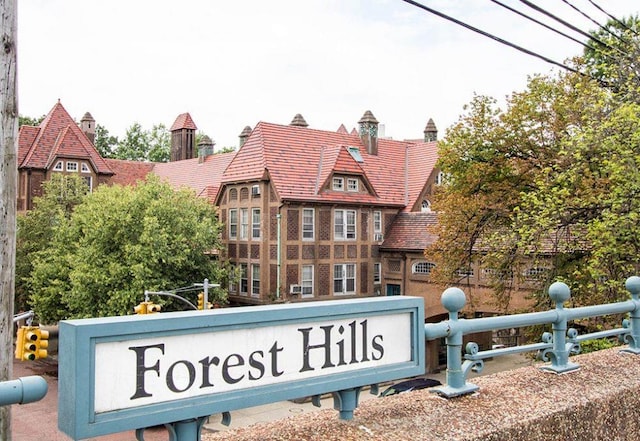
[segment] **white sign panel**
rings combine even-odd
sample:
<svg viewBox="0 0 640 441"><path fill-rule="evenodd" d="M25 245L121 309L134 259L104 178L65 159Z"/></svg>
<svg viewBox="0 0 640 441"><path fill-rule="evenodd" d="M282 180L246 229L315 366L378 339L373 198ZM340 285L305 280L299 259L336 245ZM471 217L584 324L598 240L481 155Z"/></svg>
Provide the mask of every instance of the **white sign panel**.
<svg viewBox="0 0 640 441"><path fill-rule="evenodd" d="M186 398L288 382L407 362L412 358L412 316L409 312L354 318L241 329L106 342L98 342L95 346L95 379L94 409L96 414Z"/></svg>

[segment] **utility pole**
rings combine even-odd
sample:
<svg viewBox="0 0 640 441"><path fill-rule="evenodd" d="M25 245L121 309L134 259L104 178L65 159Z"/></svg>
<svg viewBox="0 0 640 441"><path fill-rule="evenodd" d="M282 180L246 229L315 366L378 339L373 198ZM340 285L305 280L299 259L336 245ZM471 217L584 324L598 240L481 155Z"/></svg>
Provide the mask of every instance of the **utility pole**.
<svg viewBox="0 0 640 441"><path fill-rule="evenodd" d="M17 0L0 0L0 381L12 380L13 373L13 322L16 233L17 177L17 135L18 131L17 76ZM0 439L8 441L12 439L10 406L0 406Z"/></svg>

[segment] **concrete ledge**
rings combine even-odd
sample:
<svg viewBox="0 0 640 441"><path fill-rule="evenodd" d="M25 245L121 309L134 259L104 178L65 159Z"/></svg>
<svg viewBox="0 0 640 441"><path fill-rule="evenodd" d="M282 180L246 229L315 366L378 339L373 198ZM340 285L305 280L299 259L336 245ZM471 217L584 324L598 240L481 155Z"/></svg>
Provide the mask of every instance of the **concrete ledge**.
<svg viewBox="0 0 640 441"><path fill-rule="evenodd" d="M478 393L450 400L446 400L424 390L363 402L357 410L352 421L339 421L337 412L329 409L300 415L273 422L215 434L203 434L202 440L248 441L252 440L307 441L348 440L435 440L565 441L572 440L607 441L640 439L640 356L623 353L616 348L571 358L582 367L577 371L560 375L543 372L535 367L527 367L470 379L481 388Z"/></svg>

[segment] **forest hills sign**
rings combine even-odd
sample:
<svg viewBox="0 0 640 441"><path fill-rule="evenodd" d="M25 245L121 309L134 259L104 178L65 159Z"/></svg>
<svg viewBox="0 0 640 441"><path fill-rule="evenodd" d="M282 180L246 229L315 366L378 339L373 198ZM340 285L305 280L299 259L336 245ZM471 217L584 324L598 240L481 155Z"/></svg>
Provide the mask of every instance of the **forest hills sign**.
<svg viewBox="0 0 640 441"><path fill-rule="evenodd" d="M179 421L272 402L356 388L424 373L424 315L422 298L392 297L256 307L96 319L65 321L60 324L60 356L59 428L73 438L78 439Z"/></svg>

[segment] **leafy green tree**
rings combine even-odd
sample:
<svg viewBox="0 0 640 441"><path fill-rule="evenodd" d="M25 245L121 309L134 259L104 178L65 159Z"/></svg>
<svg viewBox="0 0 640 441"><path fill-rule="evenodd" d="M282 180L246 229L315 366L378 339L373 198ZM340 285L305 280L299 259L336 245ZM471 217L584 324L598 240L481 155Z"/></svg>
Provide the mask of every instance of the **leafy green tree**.
<svg viewBox="0 0 640 441"><path fill-rule="evenodd" d="M19 215L17 219L16 258L15 293L16 297L15 305L16 311L23 311L29 309L30 277L33 266L33 259L39 251L45 249L51 245L57 228L68 221L74 208L81 203L88 191L87 185L79 175L67 175L56 173L51 176L50 180L43 183L43 195L34 199L34 209Z"/></svg>
<svg viewBox="0 0 640 441"><path fill-rule="evenodd" d="M114 157L117 159L131 160L136 161L145 161L148 159L149 141L149 136L148 132L144 130L140 124L136 122L127 129L125 136L116 146Z"/></svg>
<svg viewBox="0 0 640 441"><path fill-rule="evenodd" d="M155 177L151 176L137 187L101 186L87 196L83 203L77 206L68 222L55 228L51 245L35 255L30 280L33 304L42 322L53 322L61 319L131 314L134 306L143 300L144 290L157 291L187 286L207 278L213 282L223 282L228 275L224 265L212 257L211 251L221 248L219 236L221 226L211 205L188 190L176 191ZM211 293L211 302L222 304L226 301L225 294L219 290ZM183 308L175 300L161 301L169 309Z"/></svg>
<svg viewBox="0 0 640 441"><path fill-rule="evenodd" d="M144 130L139 123L135 123L126 130L125 138L118 143L115 149L114 158L121 159L139 161L168 162L170 156L170 135L166 127L162 124L154 125L150 131Z"/></svg>
<svg viewBox="0 0 640 441"><path fill-rule="evenodd" d="M118 143L118 138L115 136L111 136L106 128L98 124L96 124L95 138L94 143L95 147L103 158L115 158L115 150Z"/></svg>
<svg viewBox="0 0 640 441"><path fill-rule="evenodd" d="M168 162L170 158L171 138L169 131L164 124L153 125L148 137L149 145L148 160L154 162Z"/></svg>
<svg viewBox="0 0 640 441"><path fill-rule="evenodd" d="M640 20L637 15L617 20L610 19L604 27L592 32L593 39L589 42L589 46L583 52L588 73L617 92L626 95L628 99L638 102L640 98L640 66L637 61L640 57Z"/></svg>
<svg viewBox="0 0 640 441"><path fill-rule="evenodd" d="M24 125L31 126L37 126L42 122L45 117L45 114L38 118L35 118L27 116L19 115L19 125L20 127Z"/></svg>
<svg viewBox="0 0 640 441"><path fill-rule="evenodd" d="M530 79L527 90L510 96L504 111L495 108L495 101L485 97L476 97L459 123L450 129L440 147L440 167L449 179L435 198L433 206L439 213L438 242L426 252L438 264L434 276L440 283L456 283L456 270L476 262L495 271L494 288L501 305L506 308L512 293L508 290L514 278L522 279L525 267L538 266L549 269L538 277L539 295L551 280L562 279L571 284L573 304L589 304L613 301L628 296L623 287L624 279L638 270L637 257L640 246L640 173L640 105L575 73L563 73L555 77L537 77ZM541 303L549 302L545 294L538 297Z"/></svg>

